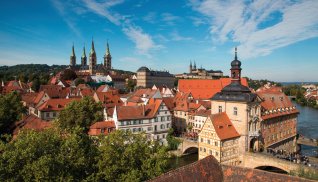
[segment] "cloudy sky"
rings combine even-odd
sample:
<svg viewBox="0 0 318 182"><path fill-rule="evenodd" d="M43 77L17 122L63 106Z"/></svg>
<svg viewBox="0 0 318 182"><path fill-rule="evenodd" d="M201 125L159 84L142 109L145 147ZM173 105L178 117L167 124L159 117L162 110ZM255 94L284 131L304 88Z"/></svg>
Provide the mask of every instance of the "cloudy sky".
<svg viewBox="0 0 318 182"><path fill-rule="evenodd" d="M88 53L92 38L94 39L98 63L102 62L107 40L110 45L114 68L135 71L141 66L146 66L152 69L161 70L168 70L173 73L180 73L187 72L190 60L195 61L197 66L215 70L222 70L225 74L229 74L229 66L234 56L234 47L238 46L238 57L242 61L243 75L256 79L268 79L278 81L318 81L318 0L213 0L70 0L33 0L25 1L12 0L0 2L0 65L9 65L33 63L54 64L69 64L69 58L73 42L79 64L84 44Z"/></svg>

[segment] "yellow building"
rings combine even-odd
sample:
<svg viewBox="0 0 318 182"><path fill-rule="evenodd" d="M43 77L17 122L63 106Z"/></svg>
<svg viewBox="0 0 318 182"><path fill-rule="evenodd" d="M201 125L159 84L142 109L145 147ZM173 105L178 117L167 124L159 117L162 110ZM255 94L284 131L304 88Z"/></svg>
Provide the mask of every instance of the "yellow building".
<svg viewBox="0 0 318 182"><path fill-rule="evenodd" d="M240 163L239 154L239 140L240 136L233 125L226 113L222 112L214 115L210 115L205 122L199 135L199 159L204 158L212 154L221 164L237 165Z"/></svg>

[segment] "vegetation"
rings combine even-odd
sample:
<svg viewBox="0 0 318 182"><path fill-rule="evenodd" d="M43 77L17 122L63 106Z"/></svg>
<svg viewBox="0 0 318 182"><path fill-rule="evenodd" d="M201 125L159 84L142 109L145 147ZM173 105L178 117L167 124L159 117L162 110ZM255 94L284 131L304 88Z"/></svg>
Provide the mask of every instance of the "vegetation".
<svg viewBox="0 0 318 182"><path fill-rule="evenodd" d="M170 128L168 132L168 134L166 138L166 139L168 143L168 150L177 150L178 147L181 142L180 140L175 137L174 136L174 132L173 128Z"/></svg>
<svg viewBox="0 0 318 182"><path fill-rule="evenodd" d="M19 64L21 65L9 66L0 66L0 79L5 82L8 81L16 79L26 83L26 82L30 82L36 80L34 79L38 79L40 83L45 84L47 83L50 77L51 76L66 68L66 66L64 65L55 65L49 66L45 64Z"/></svg>
<svg viewBox="0 0 318 182"><path fill-rule="evenodd" d="M84 79L80 78L78 78L74 80L75 85L76 87L80 84L85 84L86 83Z"/></svg>
<svg viewBox="0 0 318 182"><path fill-rule="evenodd" d="M95 181L144 181L150 179L159 175L163 173L167 170L168 164L167 158L168 158L165 147L161 146L156 142L153 142L147 139L146 133L133 134L129 131L130 132L119 130L112 133L107 137L102 140L99 150L101 154L98 159L97 165L98 171L95 177Z"/></svg>
<svg viewBox="0 0 318 182"><path fill-rule="evenodd" d="M255 90L256 90L268 83L272 84L270 85L282 86L281 84L276 82L267 80L268 79L262 80L264 79L259 80L255 80L248 78L247 79L249 87Z"/></svg>
<svg viewBox="0 0 318 182"><path fill-rule="evenodd" d="M302 167L299 167L299 169L295 171L291 171L290 175L291 173L291 175L300 177L309 179L314 180L318 180L318 171L313 169L311 170L306 170Z"/></svg>
<svg viewBox="0 0 318 182"><path fill-rule="evenodd" d="M90 140L88 136L79 133L63 134L57 129L53 128L40 132L29 130L22 131L14 141L5 144L3 143L0 144L0 170L0 178L4 181L71 181L76 180L80 181L87 178L95 171L94 165L95 163L95 157L97 154L97 149Z"/></svg>
<svg viewBox="0 0 318 182"><path fill-rule="evenodd" d="M0 134L3 133L5 133L8 128L16 121L20 120L22 116L22 114L26 112L26 108L23 106L21 102L21 98L19 94L15 92L11 92L11 93L4 95L0 95Z"/></svg>
<svg viewBox="0 0 318 182"><path fill-rule="evenodd" d="M84 131L88 131L89 127L94 123L103 119L103 108L101 103L97 103L90 97L85 97L79 101L74 101L67 105L63 111L61 111L56 121L57 125L61 128L66 130L67 131L71 131L75 129L77 127L81 128Z"/></svg>
<svg viewBox="0 0 318 182"><path fill-rule="evenodd" d="M315 100L313 99L309 99L307 100L304 96L304 94L306 91L307 90L300 85L288 85L283 87L283 91L286 95L291 96L296 96L296 102L302 105L311 107L316 108L318 109L318 106Z"/></svg>
<svg viewBox="0 0 318 182"><path fill-rule="evenodd" d="M61 79L64 80L73 80L77 78L77 77L76 73L72 70L70 69L66 69L62 72L61 77Z"/></svg>
<svg viewBox="0 0 318 182"><path fill-rule="evenodd" d="M126 90L127 88L128 93L130 91L134 91L134 90L136 86L136 82L130 79L129 78L127 85Z"/></svg>

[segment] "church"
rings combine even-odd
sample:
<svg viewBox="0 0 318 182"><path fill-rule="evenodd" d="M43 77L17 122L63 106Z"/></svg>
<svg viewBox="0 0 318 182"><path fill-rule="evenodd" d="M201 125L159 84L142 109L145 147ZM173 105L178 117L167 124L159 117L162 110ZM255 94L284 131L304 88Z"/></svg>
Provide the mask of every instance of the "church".
<svg viewBox="0 0 318 182"><path fill-rule="evenodd" d="M77 76L92 75L105 75L111 71L112 69L111 63L112 59L109 48L109 45L107 41L107 44L106 51L103 58L104 60L103 64L97 64L97 58L94 45L94 41L92 39L91 49L89 55L89 61L87 64L87 58L85 49L85 45L83 48L83 52L81 58L81 62L80 64L76 64L76 57L74 48L74 44L72 47L72 52L70 58L70 62L69 69L71 69L76 72Z"/></svg>

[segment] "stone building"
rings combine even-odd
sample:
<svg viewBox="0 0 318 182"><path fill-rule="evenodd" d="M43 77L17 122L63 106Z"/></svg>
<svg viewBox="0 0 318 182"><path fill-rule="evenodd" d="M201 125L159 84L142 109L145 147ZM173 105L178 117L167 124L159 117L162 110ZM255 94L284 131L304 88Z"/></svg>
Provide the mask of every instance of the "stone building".
<svg viewBox="0 0 318 182"><path fill-rule="evenodd" d="M97 57L94 44L94 42L92 39L91 49L89 53L88 61L89 61L87 65L87 58L85 49L85 45L83 48L83 52L81 58L81 62L80 64L76 64L76 57L74 48L74 44L72 47L72 52L70 58L70 63L69 68L76 72L79 75L85 75L85 73L89 74L90 75L103 75L112 70L112 57L110 53L108 41L107 44L106 51L104 57L104 64L98 64L97 61Z"/></svg>
<svg viewBox="0 0 318 182"><path fill-rule="evenodd" d="M239 151L241 155L248 151L258 146L260 139L260 113L261 115L260 104L261 100L256 94L251 92L249 88L241 84L241 62L237 58L237 53L235 50L235 57L231 64L231 83L222 89L221 92L216 93L211 99L211 114L215 114L225 112L229 118L236 130L240 134L239 143Z"/></svg>
<svg viewBox="0 0 318 182"><path fill-rule="evenodd" d="M162 100L158 99L153 99L146 105L122 106L116 106L113 113L113 119L117 130L129 130L133 132L140 132L144 131L148 136L149 139L153 140L157 140L163 144L167 143L166 139L169 129L171 128L172 116L170 112Z"/></svg>
<svg viewBox="0 0 318 182"><path fill-rule="evenodd" d="M262 100L261 107L261 116L262 120L261 125L261 130L263 149L283 150L287 153L291 153L296 152L296 147L297 123L297 119L299 112L286 95L281 91L275 87L271 88L258 91L257 94Z"/></svg>
<svg viewBox="0 0 318 182"><path fill-rule="evenodd" d="M167 71L152 71L150 70L146 67L140 67L137 71L137 87L152 88L154 85L159 86L159 87L164 85L168 87L169 88L173 88L174 86L174 76Z"/></svg>
<svg viewBox="0 0 318 182"><path fill-rule="evenodd" d="M196 65L195 61L193 66L192 67L192 62L190 61L189 69L189 73L186 73L174 75L178 78L185 79L217 79L223 77L223 72L220 70L207 70L201 67L202 68L197 68Z"/></svg>
<svg viewBox="0 0 318 182"><path fill-rule="evenodd" d="M199 160L206 157L212 155L222 164L238 165L240 163L239 156L239 140L240 136L225 112L214 114L209 116L201 129L203 130L199 133Z"/></svg>

